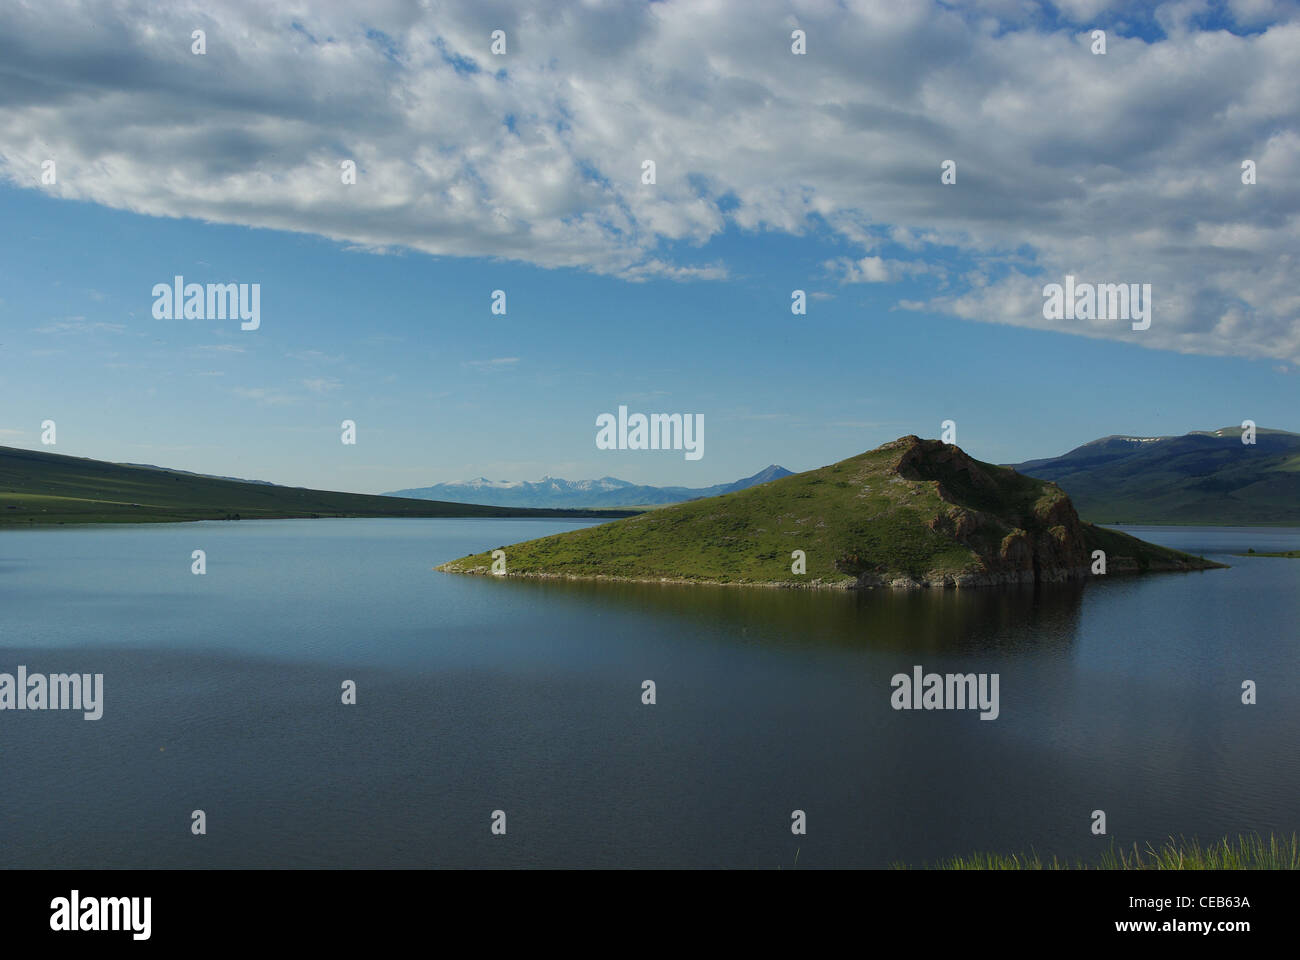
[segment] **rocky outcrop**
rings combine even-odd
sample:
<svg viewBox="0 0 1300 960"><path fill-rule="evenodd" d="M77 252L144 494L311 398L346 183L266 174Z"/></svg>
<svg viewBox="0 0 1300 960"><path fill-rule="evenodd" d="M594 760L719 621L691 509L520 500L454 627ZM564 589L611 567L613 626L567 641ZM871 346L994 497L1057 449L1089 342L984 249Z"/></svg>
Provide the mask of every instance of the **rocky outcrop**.
<svg viewBox="0 0 1300 960"><path fill-rule="evenodd" d="M960 572L933 570L921 578L892 575L888 570L872 569L852 554L840 559L839 570L855 574L861 587L884 586L895 588L951 586L955 587L1071 581L1089 577L1090 552L1086 529L1067 497L1059 488L1026 478L1008 469L979 463L954 445L909 436L885 446L898 451L898 459L889 472L905 483L925 486L947 506L925 523L928 531L966 547L974 556L969 568Z"/></svg>

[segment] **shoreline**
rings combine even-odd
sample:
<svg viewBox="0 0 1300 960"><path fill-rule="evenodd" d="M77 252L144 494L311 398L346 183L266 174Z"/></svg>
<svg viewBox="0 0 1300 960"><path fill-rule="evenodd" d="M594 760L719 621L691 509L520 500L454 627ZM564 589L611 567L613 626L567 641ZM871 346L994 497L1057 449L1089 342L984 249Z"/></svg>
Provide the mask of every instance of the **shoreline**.
<svg viewBox="0 0 1300 960"><path fill-rule="evenodd" d="M601 574L567 574L526 571L494 574L486 566L464 570L451 568L457 561L448 561L430 569L445 574L503 579L556 580L580 582L640 583L679 586L693 585L801 590L825 590L847 592L864 592L873 590L938 591L1016 587L1058 586L1085 583L1097 578L1090 574L1056 579L1010 579L1004 574L947 575L937 580L918 580L907 578L879 579L875 582L864 582L857 578L847 578L841 581L787 581L717 580L697 578L665 577L638 577ZM1121 569L1101 576L1129 577L1150 573L1188 573L1219 569L1231 569L1230 565L1207 561L1204 567L1167 567L1147 570Z"/></svg>

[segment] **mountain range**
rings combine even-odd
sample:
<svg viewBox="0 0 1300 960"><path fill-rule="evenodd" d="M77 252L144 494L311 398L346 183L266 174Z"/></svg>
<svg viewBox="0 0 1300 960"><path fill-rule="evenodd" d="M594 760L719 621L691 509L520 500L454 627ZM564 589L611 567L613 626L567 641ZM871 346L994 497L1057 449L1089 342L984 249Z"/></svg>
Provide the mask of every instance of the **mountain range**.
<svg viewBox="0 0 1300 960"><path fill-rule="evenodd" d="M1300 433L1257 428L1254 444L1242 444L1242 427L1228 427L1213 431L1198 431L1179 436L1146 437L1115 435L1093 441L1056 457L1011 464L1019 473L1058 483L1069 495L1082 519L1101 523L1300 524Z"/></svg>
<svg viewBox="0 0 1300 960"><path fill-rule="evenodd" d="M620 507L665 505L734 492L791 475L791 471L777 465L771 465L755 474L733 482L700 488L678 487L660 487L636 484L608 476L595 480L573 481L546 476L539 481L492 481L484 478L458 483L439 483L431 486L390 492L387 496L509 507L540 508L601 509Z"/></svg>

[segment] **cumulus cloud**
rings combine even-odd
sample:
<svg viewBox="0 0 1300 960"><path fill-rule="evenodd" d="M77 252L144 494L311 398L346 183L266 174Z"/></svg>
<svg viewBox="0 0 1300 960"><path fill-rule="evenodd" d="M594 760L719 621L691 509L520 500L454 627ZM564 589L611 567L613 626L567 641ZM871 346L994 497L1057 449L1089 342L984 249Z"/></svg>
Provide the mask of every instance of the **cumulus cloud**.
<svg viewBox="0 0 1300 960"><path fill-rule="evenodd" d="M1230 0L1222 15L1241 32L1205 27L1211 6L1179 0L1152 8L1147 40L1126 28L1129 5L1098 0L981 0L967 4L748 0L596 4L566 0L538 7L477 0L428 4L381 0L361 5L302 2L286 8L245 0L220 4L44 1L0 6L0 174L18 184L123 210L317 234L360 249L496 258L643 279L726 279L732 271L711 252L699 263L690 254L727 230L824 235L847 249L831 268L842 282L932 284L924 305L973 320L1057 329L1174 350L1300 360L1300 301L1293 279L1300 253L1299 23L1294 4ZM1043 321L1041 287L1068 274L1092 281L1152 283L1155 309L1150 330L1133 333L1125 323ZM1108 29L1107 55L1089 53L1091 27ZM508 55L491 56L488 36L498 27L507 33ZM807 56L790 54L790 30L807 31ZM40 164L57 159L58 184L40 185ZM207 31L207 55L190 53L193 29ZM1243 159L1257 163L1258 184L1241 184ZM940 184L940 163L956 162L957 184ZM343 160L357 163L357 184L340 183ZM656 184L640 182L645 159L656 162Z"/></svg>
<svg viewBox="0 0 1300 960"><path fill-rule="evenodd" d="M930 272L930 266L923 262L887 259L876 256L868 256L855 261L849 258L838 258L827 262L823 265L831 274L836 276L844 283L884 283L895 282L905 276Z"/></svg>

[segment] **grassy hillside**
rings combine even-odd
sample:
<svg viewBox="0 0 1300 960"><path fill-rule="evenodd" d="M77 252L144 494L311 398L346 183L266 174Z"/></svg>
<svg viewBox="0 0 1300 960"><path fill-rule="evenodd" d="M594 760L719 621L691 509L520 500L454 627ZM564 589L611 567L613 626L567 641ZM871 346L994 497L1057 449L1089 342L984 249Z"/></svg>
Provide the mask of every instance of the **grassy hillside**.
<svg viewBox="0 0 1300 960"><path fill-rule="evenodd" d="M994 583L1057 581L1087 577L1092 549L1105 549L1110 573L1166 569L1203 569L1217 565L1080 522L1066 495L1055 485L972 459L954 446L907 437L847 460L731 494L672 506L616 522L505 547L507 576L609 578L846 587L929 585L971 586ZM490 573L491 549L438 567L445 572ZM794 550L806 553L806 575L791 573Z"/></svg>
<svg viewBox="0 0 1300 960"><path fill-rule="evenodd" d="M227 519L335 517L599 517L626 516L628 512L504 508L323 491L219 479L162 469L125 465L0 446L0 527L58 523L153 522Z"/></svg>
<svg viewBox="0 0 1300 960"><path fill-rule="evenodd" d="M1300 524L1300 435L1277 430L1258 429L1255 445L1242 445L1240 426L1213 431L1158 438L1107 437L1079 447L1060 457L1025 462L1014 467L1021 472L1055 482L1068 492L1082 518L1101 523L1267 524Z"/></svg>

